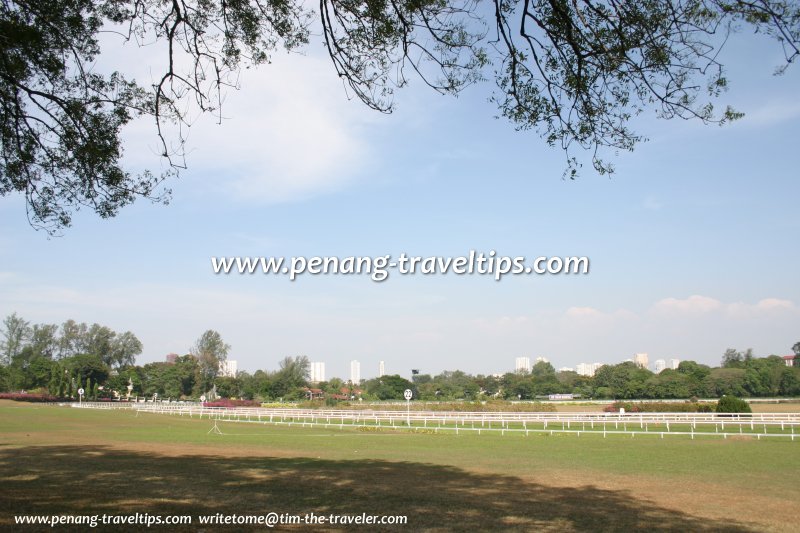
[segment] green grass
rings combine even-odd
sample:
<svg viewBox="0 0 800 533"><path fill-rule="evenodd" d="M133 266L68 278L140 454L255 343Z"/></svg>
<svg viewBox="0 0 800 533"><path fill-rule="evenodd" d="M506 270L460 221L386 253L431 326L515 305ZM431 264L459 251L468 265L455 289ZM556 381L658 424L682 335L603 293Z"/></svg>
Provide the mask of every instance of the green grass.
<svg viewBox="0 0 800 533"><path fill-rule="evenodd" d="M465 531L495 529L529 531L533 529L560 531L655 529L660 530L792 530L796 525L793 510L800 493L797 482L800 440L739 438L735 439L642 436L514 434L416 434L388 429L364 430L219 422L222 435L209 432L214 422L184 417L116 411L97 411L0 402L0 479L4 479L0 518L0 528L11 526L14 514L104 513L199 514L221 513L260 514L268 512L409 515L408 530Z"/></svg>

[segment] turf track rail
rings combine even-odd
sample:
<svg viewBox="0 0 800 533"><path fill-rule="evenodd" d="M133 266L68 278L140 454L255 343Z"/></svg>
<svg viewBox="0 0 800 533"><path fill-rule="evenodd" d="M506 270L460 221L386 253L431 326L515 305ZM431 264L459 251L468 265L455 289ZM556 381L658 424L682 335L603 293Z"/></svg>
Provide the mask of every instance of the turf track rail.
<svg viewBox="0 0 800 533"><path fill-rule="evenodd" d="M688 436L692 438L706 436L722 437L785 438L800 441L800 413L771 413L739 414L704 413L595 413L466 412L353 410L327 410L284 408L222 408L204 407L196 404L83 402L70 404L74 407L93 409L126 409L146 413L203 418L215 421L270 424L284 426L291 426L370 430L401 430L431 433L482 433L487 432L504 434L592 434L613 435Z"/></svg>

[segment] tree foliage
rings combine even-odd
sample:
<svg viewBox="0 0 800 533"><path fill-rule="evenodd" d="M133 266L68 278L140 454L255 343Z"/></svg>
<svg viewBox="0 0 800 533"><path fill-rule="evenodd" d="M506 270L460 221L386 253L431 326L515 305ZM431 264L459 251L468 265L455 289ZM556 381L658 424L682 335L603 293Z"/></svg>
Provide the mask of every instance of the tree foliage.
<svg viewBox="0 0 800 533"><path fill-rule="evenodd" d="M590 150L593 168L602 173L613 171L602 152L631 149L644 138L629 127L631 118L652 107L664 118L680 117L720 123L742 116L729 107L718 113L713 103L728 84L719 54L730 33L742 27L771 36L785 49L786 66L800 54L800 9L796 0L679 0L633 2L618 0L427 0L401 1L367 0L321 0L316 11L309 4L292 0L193 0L120 2L109 0L5 0L0 6L0 142L0 196L16 192L24 195L31 223L54 232L70 224L74 210L84 207L108 218L140 196L166 202L170 192L159 184L184 166L184 131L199 112L219 115L224 89L235 86L239 68L266 63L277 48L295 50L308 42L311 29L320 34L332 63L332 70L353 94L373 110L392 111L394 91L416 77L438 92L453 94L486 77L495 81L494 101L502 114L518 128L536 130L548 144L562 148L567 154L567 175L574 178L580 165L574 147ZM131 79L123 72L101 73L92 66L103 52L100 31L116 32L124 42L161 45L162 63L152 65L152 82ZM121 129L137 117L148 117L154 125L166 172L133 174L122 167Z"/></svg>
<svg viewBox="0 0 800 533"><path fill-rule="evenodd" d="M58 340L58 325L54 324L34 324L31 329L30 344L34 353L38 356L48 359L54 358L58 352L59 345Z"/></svg>
<svg viewBox="0 0 800 533"><path fill-rule="evenodd" d="M404 400L404 390L411 389L413 392L416 388L413 383L399 375L395 374L388 374L383 376L369 380L364 383L364 387L367 394L372 397L379 400ZM414 395L418 397L419 393Z"/></svg>
<svg viewBox="0 0 800 533"><path fill-rule="evenodd" d="M72 209L87 205L102 217L109 217L139 196L150 196L160 179L146 173L140 176L132 176L121 168L120 161L123 151L119 130L133 118L144 113L153 114L153 100L147 91L117 72L105 76L95 73L92 64L100 52L99 33L104 24L119 18L122 11L135 12L135 4L81 0L11 0L3 2L0 11L1 42L0 89L3 110L0 131L2 155L0 159L0 193L19 192L26 197L29 219L35 225L62 227L70 224Z"/></svg>
<svg viewBox="0 0 800 533"><path fill-rule="evenodd" d="M535 128L549 144L561 146L569 156L569 176L575 177L579 161L570 155L573 144L594 152L593 166L601 174L613 169L598 154L601 149L631 150L643 138L628 127L629 120L651 106L664 118L694 118L706 122L724 122L742 116L730 108L717 114L712 101L729 85L718 57L727 35L739 24L746 24L775 37L786 47L788 63L798 54L798 6L793 2L753 2L716 0L650 1L645 2L578 0L494 0L499 39L496 47L502 61L497 80L501 91L496 99L503 114L523 129Z"/></svg>
<svg viewBox="0 0 800 533"><path fill-rule="evenodd" d="M3 319L2 330L2 340L0 340L0 362L7 364L11 362L22 350L31 333L29 322L22 319L15 312Z"/></svg>
<svg viewBox="0 0 800 533"><path fill-rule="evenodd" d="M600 387L605 387L612 392L613 397L625 399L640 398L645 397L646 383L649 378L653 375L649 370L641 368L633 362L626 362L616 365L605 365L599 368L595 375L595 384Z"/></svg>
<svg viewBox="0 0 800 533"><path fill-rule="evenodd" d="M60 329L59 346L59 358L68 357L82 352L84 345L84 339L87 333L88 327L85 323L78 323L71 319L69 319L62 324Z"/></svg>
<svg viewBox="0 0 800 533"><path fill-rule="evenodd" d="M752 409L748 403L740 398L730 395L724 395L719 400L716 407L716 412L721 413L751 413Z"/></svg>
<svg viewBox="0 0 800 533"><path fill-rule="evenodd" d="M722 362L722 366L726 368L743 368L753 357L752 349L749 349L744 352L740 352L734 349L728 348L723 356Z"/></svg>
<svg viewBox="0 0 800 533"><path fill-rule="evenodd" d="M221 336L216 330L206 330L195 343L191 350L193 356L197 359L199 367L199 385L203 391L207 391L211 389L220 370L220 363L226 361L228 353L231 347L223 341Z"/></svg>
<svg viewBox="0 0 800 533"><path fill-rule="evenodd" d="M73 381L76 389L83 386L88 379L95 383L105 383L110 375L110 369L102 360L99 356L91 354L79 354L59 361L61 367L66 370L68 375L74 376Z"/></svg>
<svg viewBox="0 0 800 533"><path fill-rule="evenodd" d="M55 324L31 324L14 313L4 319L0 347L5 367L0 386L8 390L46 388L53 396L62 397L69 394L70 387L76 391L78 387L75 373L81 373L81 384L91 374L93 384L101 385L108 377L111 368L118 369L135 364L135 356L142 352L142 344L131 331L119 334L107 327L96 324L89 326L68 319L61 327ZM66 380L65 373L72 377Z"/></svg>
<svg viewBox="0 0 800 533"><path fill-rule="evenodd" d="M122 367L134 364L136 356L142 353L143 346L140 340L130 331L123 332L125 333L115 335L111 343L109 355L106 361L110 366Z"/></svg>
<svg viewBox="0 0 800 533"><path fill-rule="evenodd" d="M273 398L283 398L290 397L297 389L306 385L310 372L310 362L307 356L297 356L295 357L285 357L279 364L279 369L275 374L271 376L271 394Z"/></svg>
<svg viewBox="0 0 800 533"><path fill-rule="evenodd" d="M14 313L4 319L3 339L0 343L0 352L4 357L5 362L10 363L26 348L30 348L26 358L39 357L50 359L61 359L80 354L88 354L98 356L107 366L117 368L134 364L136 356L142 353L143 347L138 338L131 332L118 333L107 327L95 323L90 326L84 323L77 323L71 319L64 322L60 327L55 324L37 324L31 325Z"/></svg>

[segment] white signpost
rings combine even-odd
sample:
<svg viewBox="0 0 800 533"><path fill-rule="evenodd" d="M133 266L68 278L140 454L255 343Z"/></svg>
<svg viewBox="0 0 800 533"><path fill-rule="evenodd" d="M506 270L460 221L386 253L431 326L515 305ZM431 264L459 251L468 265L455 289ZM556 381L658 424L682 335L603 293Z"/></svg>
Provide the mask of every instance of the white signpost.
<svg viewBox="0 0 800 533"><path fill-rule="evenodd" d="M79 388L78 390L79 398L79 404L83 403L82 402L82 399L84 395L85 391L83 388Z"/></svg>
<svg viewBox="0 0 800 533"><path fill-rule="evenodd" d="M407 403L407 425L410 426L410 401L413 395L412 390L407 388L404 392L404 398L406 399Z"/></svg>

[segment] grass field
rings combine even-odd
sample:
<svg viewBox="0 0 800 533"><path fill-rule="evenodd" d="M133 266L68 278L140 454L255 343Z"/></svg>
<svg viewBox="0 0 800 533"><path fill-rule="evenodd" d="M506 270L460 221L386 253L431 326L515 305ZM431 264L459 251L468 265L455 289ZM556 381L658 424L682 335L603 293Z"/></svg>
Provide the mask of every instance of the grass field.
<svg viewBox="0 0 800 533"><path fill-rule="evenodd" d="M506 530L533 531L625 531L639 529L666 531L796 531L800 442L790 440L641 438L559 435L435 435L380 431L332 430L251 424L219 423L222 435L210 433L211 421L122 411L93 411L0 401L0 478L2 482L0 529L35 530L14 525L14 514L123 514L180 515L290 513L408 515L408 524L387 530L468 531ZM185 531L216 531L196 525Z"/></svg>

